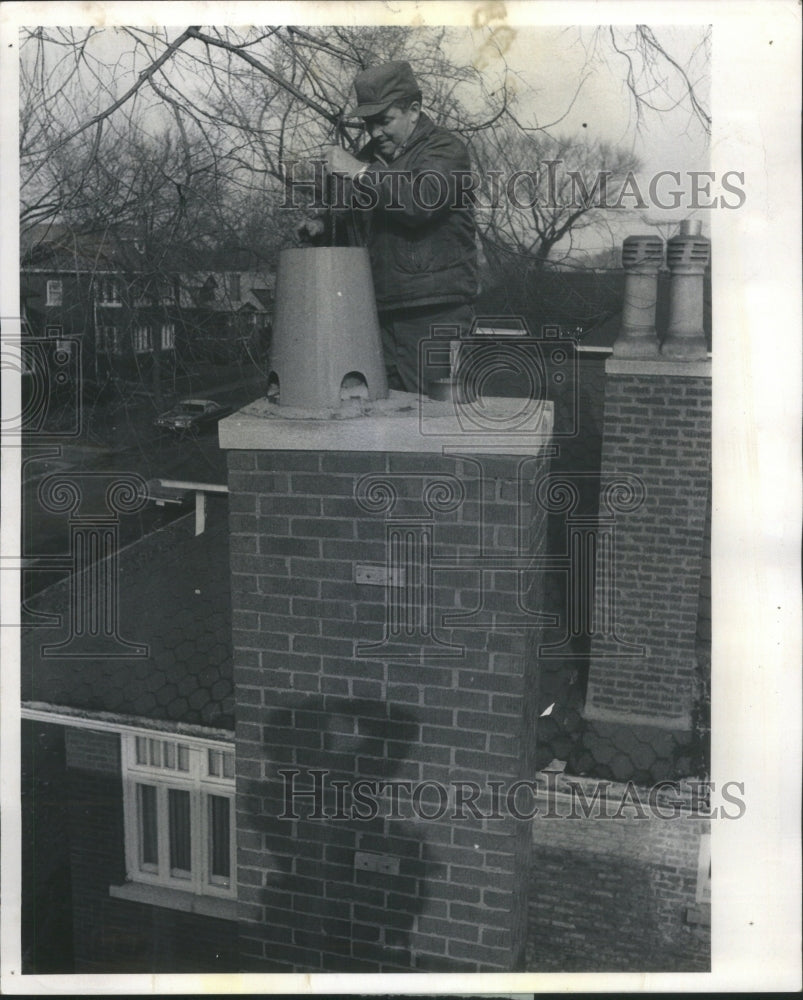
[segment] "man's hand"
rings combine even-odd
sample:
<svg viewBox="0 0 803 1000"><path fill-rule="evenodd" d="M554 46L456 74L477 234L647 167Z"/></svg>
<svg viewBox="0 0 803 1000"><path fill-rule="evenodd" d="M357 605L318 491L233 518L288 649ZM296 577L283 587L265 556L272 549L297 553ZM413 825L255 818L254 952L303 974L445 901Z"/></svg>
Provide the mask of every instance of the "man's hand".
<svg viewBox="0 0 803 1000"><path fill-rule="evenodd" d="M327 170L331 173L343 174L349 177L353 177L367 169L367 165L350 154L339 146L329 146L324 151Z"/></svg>
<svg viewBox="0 0 803 1000"><path fill-rule="evenodd" d="M314 246L322 245L325 237L325 225L323 220L319 218L310 218L302 221L296 228L296 236L302 242Z"/></svg>

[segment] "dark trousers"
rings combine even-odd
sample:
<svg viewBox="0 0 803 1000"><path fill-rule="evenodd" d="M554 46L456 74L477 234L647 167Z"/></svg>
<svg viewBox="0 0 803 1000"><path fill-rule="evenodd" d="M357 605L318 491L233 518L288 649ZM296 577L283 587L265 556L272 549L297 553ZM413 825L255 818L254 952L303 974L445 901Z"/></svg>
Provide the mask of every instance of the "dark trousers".
<svg viewBox="0 0 803 1000"><path fill-rule="evenodd" d="M387 373L389 388L426 395L429 381L449 377L449 341L465 336L470 330L474 319L473 307L469 304L434 305L379 312L384 357Z"/></svg>

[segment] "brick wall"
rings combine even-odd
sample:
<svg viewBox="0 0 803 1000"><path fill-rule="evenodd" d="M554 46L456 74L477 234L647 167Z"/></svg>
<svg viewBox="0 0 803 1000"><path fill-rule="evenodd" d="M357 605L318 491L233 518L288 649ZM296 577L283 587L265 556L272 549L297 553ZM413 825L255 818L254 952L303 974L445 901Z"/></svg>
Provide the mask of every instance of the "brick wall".
<svg viewBox="0 0 803 1000"><path fill-rule="evenodd" d="M547 797L540 799L541 815L533 823L534 848L530 896L530 935L528 945L528 968L534 971L593 972L660 972L708 971L710 967L710 927L689 920L690 909L695 907L701 834L708 833L709 821L682 813L677 819L635 818L636 812L629 805L620 819L585 819L547 818ZM572 812L570 805L555 798L552 812L564 817ZM609 793L619 802L624 787L610 789Z"/></svg>
<svg viewBox="0 0 803 1000"><path fill-rule="evenodd" d="M21 808L22 815L21 852L22 888L21 928L23 974L51 974L72 972L72 914L69 843L65 833L67 809L64 793L66 776L64 730L61 726L23 720L21 724Z"/></svg>
<svg viewBox="0 0 803 1000"><path fill-rule="evenodd" d="M70 846L73 904L73 935L76 972L116 973L236 971L236 927L235 923L109 897L109 886L125 882L122 787L119 736L69 727L66 732L68 827Z"/></svg>
<svg viewBox="0 0 803 1000"><path fill-rule="evenodd" d="M695 652L707 497L710 483L711 379L660 374L616 374L607 375L602 464L603 484L625 474L640 477L644 488L644 501L637 509L616 515L616 639L645 646L645 655L628 658L620 654L621 647L609 636L597 636L592 643L586 714L587 718L628 719L688 731L694 690Z"/></svg>
<svg viewBox="0 0 803 1000"><path fill-rule="evenodd" d="M404 790L392 817L386 797L375 819L355 819L346 793L342 819L331 818L337 803L327 799L328 819L310 817L311 802L298 800L295 818L281 819L286 794L279 770L296 769L295 789L311 790L310 768L326 769L331 780L434 782L509 782L531 772L535 722L535 664L527 665L537 629L538 592L519 593L519 572L498 559L536 551L543 543L545 514L532 502L533 482L544 470L544 459L525 460L519 487L519 458L463 459L417 454L231 451L229 455L232 589L237 732L239 897L241 906L241 960L246 971L509 970L523 966L530 825L512 818L488 819L487 796L455 822L453 799L442 817L425 821L418 813L436 814L440 801L433 784L414 810ZM431 555L432 632L403 617L395 635L384 588L355 582L357 565L385 566L389 547L417 550L406 565L411 590L421 592L420 568ZM357 866L358 854L399 864L397 872L367 871ZM443 621L446 614L466 616L462 622ZM382 644L363 656L367 643Z"/></svg>

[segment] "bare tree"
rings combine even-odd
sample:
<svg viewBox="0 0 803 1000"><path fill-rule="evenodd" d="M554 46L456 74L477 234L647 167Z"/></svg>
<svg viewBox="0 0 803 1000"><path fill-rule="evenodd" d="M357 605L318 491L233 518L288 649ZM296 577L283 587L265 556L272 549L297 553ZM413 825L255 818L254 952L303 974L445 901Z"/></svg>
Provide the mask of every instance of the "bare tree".
<svg viewBox="0 0 803 1000"><path fill-rule="evenodd" d="M708 101L707 68L710 61L711 27L706 27L697 46L685 61L670 52L669 47L662 42L654 29L645 25L639 25L627 36L612 27L608 29L612 48L628 62L627 83L640 121L645 110L661 113L671 107L684 106L690 118L695 120L709 136L712 122Z"/></svg>
<svg viewBox="0 0 803 1000"><path fill-rule="evenodd" d="M639 165L636 157L604 143L568 137L552 138L543 133L525 133L508 125L476 138L473 143L477 158L481 164L482 187L477 216L479 233L485 255L493 270L501 273L512 264L519 267L523 259L531 271L538 271L574 257L576 235L586 230L604 231L611 211L615 211L622 188Z"/></svg>
<svg viewBox="0 0 803 1000"><path fill-rule="evenodd" d="M347 113L355 71L377 61L403 57L414 63L430 106L441 121L469 139L517 134L550 139L555 123L543 123L511 95L514 74L506 67L498 31L491 24L474 28L486 37L479 52L495 44L498 71L491 75L480 58L469 64L450 57L456 43L466 44L469 29L267 27L243 29L192 26L182 29L24 29L21 53L21 163L25 182L21 219L23 227L61 215L64 191L51 181L49 166L55 153L66 148L84 167L103 153L109 133L117 137L134 128L147 132L171 120L179 130L192 131L209 159L211 170L228 181L227 196L247 204L282 184L286 161L319 155L321 145L336 141L351 149L358 144L361 125L350 120ZM703 74L707 56L707 34L690 55L678 56L655 30L639 25L635 29L601 28L584 38L588 66L606 62L622 79L633 100L639 128L650 115L683 105L690 117L708 127ZM71 199L80 198L81 181L68 193ZM484 143L485 167L493 145Z"/></svg>
<svg viewBox="0 0 803 1000"><path fill-rule="evenodd" d="M616 77L622 79L634 115L636 131L647 131L650 125L670 111L681 109L686 115L689 129L695 126L710 137L711 119L708 88L711 51L711 26L702 26L692 47L681 52L680 47L671 37L672 29L656 29L647 25L611 26L594 28L590 33L585 29L569 29L586 49L586 66L602 63L607 65Z"/></svg>
<svg viewBox="0 0 803 1000"><path fill-rule="evenodd" d="M156 291L175 267L200 265L206 254L249 254L271 267L280 248L292 242L296 219L282 207L288 163L319 158L323 145L337 142L354 151L363 141L362 124L349 116L354 75L362 68L392 58L413 63L432 116L461 135L471 147L482 181L478 226L486 259L497 275L528 274L579 259L578 236L593 229L602 235L611 215L599 204L593 183L604 170L612 187L636 167L632 157L619 149L558 134L573 102L596 69L614 73L633 106L637 129L645 130L656 117L681 107L690 127L711 123L706 104L707 32L685 53L665 29L633 28L565 29L566 42L585 45L585 61L564 109L547 122L523 96L522 82L505 61L509 34L481 17L471 28L321 27L272 26L243 28L190 25L182 28L28 28L21 30L20 97L21 230L29 246L56 224L76 245L89 234L113 248L129 280ZM494 173L508 178L520 172L512 193L486 207ZM158 401L165 372L157 369L149 377Z"/></svg>

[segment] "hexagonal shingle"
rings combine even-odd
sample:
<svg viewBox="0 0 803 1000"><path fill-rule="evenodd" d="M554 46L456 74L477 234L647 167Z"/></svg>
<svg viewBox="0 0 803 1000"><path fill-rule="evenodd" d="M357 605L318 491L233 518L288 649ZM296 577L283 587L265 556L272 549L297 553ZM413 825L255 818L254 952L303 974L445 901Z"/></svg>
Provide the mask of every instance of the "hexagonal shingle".
<svg viewBox="0 0 803 1000"><path fill-rule="evenodd" d="M202 714L219 726L232 727L231 686L232 672L227 511L225 503L210 504L206 531L196 538L192 517L183 518L120 552L119 637L148 647L148 656L60 659L42 657L42 646L63 641L69 636L70 580L60 581L27 602L33 610L61 614L62 626L52 629L30 628L22 634L22 700L42 702L91 711L105 711L157 720L199 722Z"/></svg>
<svg viewBox="0 0 803 1000"><path fill-rule="evenodd" d="M221 703L224 699L233 695L233 687L230 679L219 678L214 684L211 689L212 700Z"/></svg>

